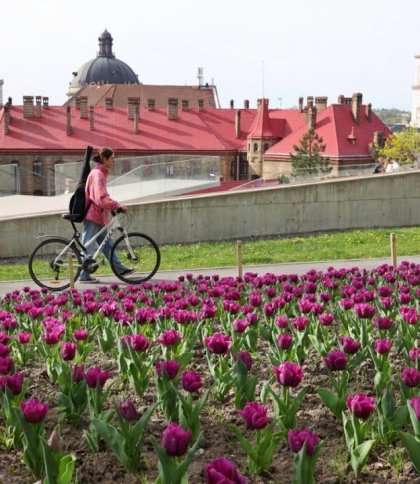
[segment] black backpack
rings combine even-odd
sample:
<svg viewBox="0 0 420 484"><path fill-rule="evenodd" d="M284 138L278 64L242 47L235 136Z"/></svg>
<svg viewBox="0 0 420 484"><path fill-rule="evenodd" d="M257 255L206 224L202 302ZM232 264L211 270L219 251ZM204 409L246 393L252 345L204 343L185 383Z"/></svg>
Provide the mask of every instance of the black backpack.
<svg viewBox="0 0 420 484"><path fill-rule="evenodd" d="M93 151L93 147L87 146L85 153L82 171L80 178L74 193L71 198L69 204L69 213L78 218L73 218L73 221L79 223L83 221L88 207L86 206L85 193L85 189L86 181L91 170L90 163L90 159Z"/></svg>

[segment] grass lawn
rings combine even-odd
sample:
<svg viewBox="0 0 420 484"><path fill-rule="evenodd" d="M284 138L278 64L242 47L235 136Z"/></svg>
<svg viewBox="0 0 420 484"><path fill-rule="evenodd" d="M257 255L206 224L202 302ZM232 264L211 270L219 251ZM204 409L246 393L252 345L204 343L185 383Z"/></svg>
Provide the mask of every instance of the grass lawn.
<svg viewBox="0 0 420 484"><path fill-rule="evenodd" d="M416 255L420 253L420 228L377 229L361 230L285 238L260 239L248 240L243 241L243 265L287 263L288 262L306 262L328 260L370 258L386 257L390 256L390 234L395 232L397 243L397 253L399 257L404 256ZM160 270L192 269L231 266L236 265L237 261L236 241L229 242L164 245L160 246L162 258ZM0 260L0 281L29 279L27 261L21 261L17 263L11 263L7 260ZM106 264L98 270L97 274L111 274L110 268Z"/></svg>

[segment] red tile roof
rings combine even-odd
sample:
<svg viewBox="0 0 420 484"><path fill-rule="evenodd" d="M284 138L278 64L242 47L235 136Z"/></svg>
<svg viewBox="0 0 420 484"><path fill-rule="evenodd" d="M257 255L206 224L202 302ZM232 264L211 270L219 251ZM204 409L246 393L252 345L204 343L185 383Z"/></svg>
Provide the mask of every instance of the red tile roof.
<svg viewBox="0 0 420 484"><path fill-rule="evenodd" d="M360 105L360 121L358 125L353 117L351 104L333 104L318 114L315 129L319 136L321 136L326 146L326 149L323 155L331 157L356 157L365 156L369 154L369 146L373 141L374 131L382 131L387 137L391 132L376 115L372 112L369 121L366 116L366 106ZM273 146L265 153L265 157L272 158L283 155L287 156L291 153L295 153L294 145L299 145L302 138L308 130L308 126L304 123L278 143ZM353 145L347 137L351 134L352 130L357 142Z"/></svg>
<svg viewBox="0 0 420 484"><path fill-rule="evenodd" d="M268 99L260 99L260 106L258 110L253 123L250 129L248 136L250 138L275 138L276 136L273 130L271 125L268 107Z"/></svg>
<svg viewBox="0 0 420 484"><path fill-rule="evenodd" d="M265 157L272 159L281 158L294 151L293 146L297 144L308 129L303 113L293 109L285 110L257 111L253 109L241 109L240 138L235 135L235 109L207 108L201 111L194 109L187 111L178 110L178 119L169 121L166 108L159 108L153 111L141 108L139 117L138 132L133 131L133 120L128 119L127 108L116 108L109 110L97 105L94 110L94 131L90 130L90 119L81 119L79 110L73 108L71 112L72 133L69 137L66 133L66 106L43 107L42 117L23 118L23 106L12 105L11 118L8 134L4 134L4 108L0 109L0 153L33 150L43 150L64 152L74 150L83 151L88 143L94 146L111 146L115 149L140 153L191 152L231 152L239 150L246 151L249 132L263 136L270 132L281 140L265 153ZM370 121L365 116L365 106L361 106L360 124L356 124L352 115L350 104L334 104L317 114L316 131L323 138L326 145L325 155L335 157L368 155L374 131L383 131L387 136L390 132L372 111ZM356 140L355 146L347 139L353 129Z"/></svg>

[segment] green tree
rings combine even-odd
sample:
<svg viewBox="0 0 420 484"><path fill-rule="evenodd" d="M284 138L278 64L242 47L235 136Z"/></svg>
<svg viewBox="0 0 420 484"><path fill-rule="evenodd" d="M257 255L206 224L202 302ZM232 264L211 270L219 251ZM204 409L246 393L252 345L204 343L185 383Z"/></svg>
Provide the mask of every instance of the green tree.
<svg viewBox="0 0 420 484"><path fill-rule="evenodd" d="M326 146L323 142L323 138L319 136L312 127L301 139L299 145L294 145L295 154L290 153L290 157L292 164L293 172L293 176L303 176L307 175L311 176L329 173L332 169L330 158L320 155L325 151Z"/></svg>
<svg viewBox="0 0 420 484"><path fill-rule="evenodd" d="M416 158L416 153L420 153L420 133L414 128L410 128L403 131L393 134L387 138L383 147L375 147L379 156L390 157L394 159L400 164L405 164L413 162Z"/></svg>

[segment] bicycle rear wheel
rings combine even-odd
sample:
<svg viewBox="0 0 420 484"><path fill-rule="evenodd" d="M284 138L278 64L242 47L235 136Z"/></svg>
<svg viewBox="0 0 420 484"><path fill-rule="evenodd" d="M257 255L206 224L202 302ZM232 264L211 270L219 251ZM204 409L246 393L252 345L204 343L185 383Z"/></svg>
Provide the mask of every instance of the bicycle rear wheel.
<svg viewBox="0 0 420 484"><path fill-rule="evenodd" d="M158 270L160 263L160 251L158 246L152 238L144 234L133 232L124 235L117 239L111 250L111 257L110 264L115 275L122 281L133 284L137 284L149 280ZM123 265L134 270L129 274L124 275L119 273L115 267L113 259L116 255Z"/></svg>
<svg viewBox="0 0 420 484"><path fill-rule="evenodd" d="M29 258L28 266L30 275L36 284L54 291L60 291L70 287L70 260L72 265L74 281L79 277L81 271L82 259L78 250L74 248L70 241L64 238L56 237L43 240L33 251Z"/></svg>

